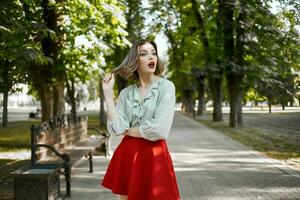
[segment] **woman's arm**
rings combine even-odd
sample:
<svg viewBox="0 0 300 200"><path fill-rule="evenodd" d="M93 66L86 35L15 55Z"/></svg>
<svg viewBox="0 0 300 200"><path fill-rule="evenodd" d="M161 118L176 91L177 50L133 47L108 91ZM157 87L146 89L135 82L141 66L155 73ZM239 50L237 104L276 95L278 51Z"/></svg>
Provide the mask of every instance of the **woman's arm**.
<svg viewBox="0 0 300 200"><path fill-rule="evenodd" d="M104 93L105 100L106 104L107 114L108 119L111 121L117 117L116 111L116 107L114 99L114 95L113 94L109 94L105 93L107 94Z"/></svg>
<svg viewBox="0 0 300 200"><path fill-rule="evenodd" d="M168 137L172 124L174 115L175 107L175 87L173 83L169 81L167 84L163 85L160 92L161 96L158 101L154 115L152 119L146 120L142 122L138 128L139 130L139 134L144 138L148 140L155 141L161 139L165 139Z"/></svg>
<svg viewBox="0 0 300 200"><path fill-rule="evenodd" d="M142 138L141 133L140 135L139 128L137 127L133 127L131 128L130 128L125 132L125 136L126 135L133 137Z"/></svg>
<svg viewBox="0 0 300 200"><path fill-rule="evenodd" d="M105 99L107 111L107 116L111 122L115 117L116 119L116 108L114 100L114 94L113 89L115 81L114 75L113 74L109 74L103 78L102 87L103 87L103 91Z"/></svg>
<svg viewBox="0 0 300 200"><path fill-rule="evenodd" d="M110 134L118 136L123 134L129 129L129 125L124 109L123 101L124 99L124 92L121 91L117 100L116 105L115 105L113 88L115 79L113 74L106 75L103 79L102 85L105 98L106 105L107 121L107 129Z"/></svg>

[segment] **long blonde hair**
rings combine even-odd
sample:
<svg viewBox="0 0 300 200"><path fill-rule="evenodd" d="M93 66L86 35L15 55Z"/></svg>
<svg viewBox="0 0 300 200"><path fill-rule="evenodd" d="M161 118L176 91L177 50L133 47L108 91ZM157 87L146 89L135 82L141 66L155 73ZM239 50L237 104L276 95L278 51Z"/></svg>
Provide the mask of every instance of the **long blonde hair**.
<svg viewBox="0 0 300 200"><path fill-rule="evenodd" d="M154 47L157 54L157 62L156 69L154 73L155 75L159 75L163 73L164 69L164 66L158 56L157 46L155 42L154 41L144 40L137 40L139 41L135 41L127 54L125 58L120 65L113 70L113 73L118 74L124 78L125 79L138 79L138 76L137 69L139 65L139 47L147 43L149 43Z"/></svg>

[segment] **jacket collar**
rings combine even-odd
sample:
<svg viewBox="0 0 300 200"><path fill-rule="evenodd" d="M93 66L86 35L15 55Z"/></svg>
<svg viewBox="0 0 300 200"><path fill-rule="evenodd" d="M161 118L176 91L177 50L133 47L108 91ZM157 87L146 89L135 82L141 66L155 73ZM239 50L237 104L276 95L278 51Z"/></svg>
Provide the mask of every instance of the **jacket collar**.
<svg viewBox="0 0 300 200"><path fill-rule="evenodd" d="M132 87L131 86L127 99L133 103L133 107L139 106L140 104L141 99L137 84L133 84ZM145 101L149 99L154 98L158 91L160 85L164 79L164 78L159 77L159 79L155 82L154 82L143 101L145 102Z"/></svg>

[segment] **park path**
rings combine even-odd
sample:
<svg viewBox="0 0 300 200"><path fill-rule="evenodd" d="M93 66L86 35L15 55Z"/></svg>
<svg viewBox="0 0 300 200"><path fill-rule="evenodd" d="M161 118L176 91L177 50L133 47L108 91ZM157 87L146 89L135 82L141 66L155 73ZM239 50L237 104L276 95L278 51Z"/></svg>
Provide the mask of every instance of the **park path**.
<svg viewBox="0 0 300 200"><path fill-rule="evenodd" d="M300 199L300 173L293 170L286 165L280 163L246 147L236 142L217 131L211 129L179 113L176 113L168 144L174 164L176 174L179 188L182 200L200 200L204 199L215 200L248 200L253 199L288 200L292 200ZM110 200L118 198L112 196L110 192L104 188L99 187L99 183L103 176L107 167L109 160L103 157L96 156L94 162L94 173L91 174L87 173L88 167L88 162L83 159L76 163L72 171L72 200L81 200L85 199L94 200ZM113 150L120 141L120 138L114 138L112 142Z"/></svg>

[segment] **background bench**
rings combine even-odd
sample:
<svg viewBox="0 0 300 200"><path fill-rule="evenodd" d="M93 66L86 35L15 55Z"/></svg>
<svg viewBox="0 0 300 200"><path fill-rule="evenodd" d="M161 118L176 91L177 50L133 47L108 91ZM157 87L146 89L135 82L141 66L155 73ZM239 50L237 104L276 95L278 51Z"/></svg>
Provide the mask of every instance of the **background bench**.
<svg viewBox="0 0 300 200"><path fill-rule="evenodd" d="M66 193L65 197L71 197L71 168L73 164L84 156L88 158L89 164L89 172L93 172L93 155L98 149L103 151L96 154L108 155L109 150L105 148L109 147L109 139L108 134L102 132L95 128L92 129L99 135L93 137L89 137L87 132L88 128L87 126L88 117L81 117L70 115L64 115L62 116L53 118L39 126L31 126L31 167L26 166L26 170L31 168L38 169L48 169L54 166L55 167L61 169L61 173L64 175L66 183ZM51 183L49 185L55 185L54 193L60 193L60 185ZM17 196L22 196L26 195L19 191L16 191L16 184L15 187L15 200ZM28 190L21 190L28 195ZM57 181L56 178L51 178ZM22 185L22 182L18 183Z"/></svg>

